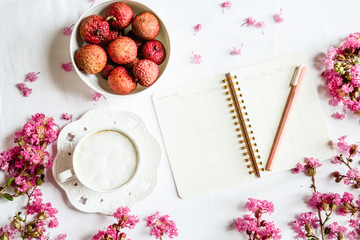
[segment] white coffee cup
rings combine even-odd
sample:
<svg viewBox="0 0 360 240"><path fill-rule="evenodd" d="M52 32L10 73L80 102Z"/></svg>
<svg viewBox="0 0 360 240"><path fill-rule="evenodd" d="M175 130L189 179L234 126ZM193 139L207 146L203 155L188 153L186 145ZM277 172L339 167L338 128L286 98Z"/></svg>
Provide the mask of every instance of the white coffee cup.
<svg viewBox="0 0 360 240"><path fill-rule="evenodd" d="M98 192L110 192L119 188L131 180L134 176L140 160L139 152L135 141L123 132L117 129L98 129L92 131L83 137L77 144L74 151L72 160L73 164L73 168L66 170L57 175L59 182L63 183L76 177L83 185L92 190Z"/></svg>

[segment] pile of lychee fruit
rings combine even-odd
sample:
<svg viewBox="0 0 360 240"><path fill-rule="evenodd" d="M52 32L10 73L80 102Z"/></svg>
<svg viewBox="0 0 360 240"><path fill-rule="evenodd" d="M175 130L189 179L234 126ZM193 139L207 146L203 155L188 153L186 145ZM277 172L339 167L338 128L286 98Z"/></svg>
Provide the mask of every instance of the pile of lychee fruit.
<svg viewBox="0 0 360 240"><path fill-rule="evenodd" d="M157 80L159 73L159 65L165 60L166 54L165 48L160 41L155 39L160 31L160 25L157 17L153 14L147 11L139 13L134 18L134 14L130 6L123 2L115 2L106 9L106 16L96 15L91 15L83 19L79 27L79 34L86 44L76 51L75 56L75 63L79 69L89 74L100 74L103 79L107 80L110 87L116 94L125 95L130 93L136 88L138 84L145 87L149 87Z"/></svg>

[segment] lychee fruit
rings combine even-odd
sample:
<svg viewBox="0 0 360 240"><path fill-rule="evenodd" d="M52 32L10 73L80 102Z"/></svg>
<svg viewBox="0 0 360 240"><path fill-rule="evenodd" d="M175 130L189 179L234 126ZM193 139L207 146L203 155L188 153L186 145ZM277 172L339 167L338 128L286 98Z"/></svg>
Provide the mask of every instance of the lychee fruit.
<svg viewBox="0 0 360 240"><path fill-rule="evenodd" d="M115 39L108 44L107 48L107 52L109 56L115 63L120 64L126 64L131 62L134 61L137 56L137 49L136 44L131 38L123 36L120 36Z"/></svg>
<svg viewBox="0 0 360 240"><path fill-rule="evenodd" d="M86 45L82 47L75 53L75 61L78 68L90 74L96 74L103 70L107 62L107 55L104 49L97 45Z"/></svg>
<svg viewBox="0 0 360 240"><path fill-rule="evenodd" d="M148 59L154 62L159 65L165 60L166 53L165 49L163 45L160 41L156 40L150 40L143 45L141 53L143 58Z"/></svg>
<svg viewBox="0 0 360 240"><path fill-rule="evenodd" d="M119 36L119 31L117 30L110 29L110 31L109 36L105 39L103 41L100 45L106 48L107 44Z"/></svg>
<svg viewBox="0 0 360 240"><path fill-rule="evenodd" d="M123 29L130 25L131 22L133 17L133 12L132 10L126 3L122 2L116 2L112 4L111 4L106 11L106 20L109 21L111 28L116 29L118 30Z"/></svg>
<svg viewBox="0 0 360 240"><path fill-rule="evenodd" d="M135 81L140 82L138 83L142 86L148 87L150 86L157 80L159 72L159 68L157 64L154 62L150 60L146 59L142 59L142 60L137 61L133 68L133 73L135 77Z"/></svg>
<svg viewBox="0 0 360 240"><path fill-rule="evenodd" d="M121 95L125 95L130 93L131 92L135 89L137 84L128 73L125 68L126 67L120 66L119 66L110 72L110 73L108 77L108 83L111 89L116 93Z"/></svg>
<svg viewBox="0 0 360 240"><path fill-rule="evenodd" d="M160 25L158 20L155 15L149 12L142 12L140 13L134 17L132 24L132 29L135 35L139 37L140 38L147 40L151 40L155 38L158 34L160 30Z"/></svg>
<svg viewBox="0 0 360 240"><path fill-rule="evenodd" d="M109 36L110 32L110 28L109 24L102 16L98 15L90 15L82 20L82 21L79 28L81 38L82 38L85 42L93 44L98 44L104 41Z"/></svg>
<svg viewBox="0 0 360 240"><path fill-rule="evenodd" d="M108 60L108 61L106 65L102 71L100 72L100 76L106 80L108 80L108 76L110 72L118 66L118 65L113 62L109 59Z"/></svg>
<svg viewBox="0 0 360 240"><path fill-rule="evenodd" d="M137 49L142 48L140 47L144 44L145 40L141 39L135 35L133 31L131 30L125 35L131 38L135 42L137 47L139 48Z"/></svg>

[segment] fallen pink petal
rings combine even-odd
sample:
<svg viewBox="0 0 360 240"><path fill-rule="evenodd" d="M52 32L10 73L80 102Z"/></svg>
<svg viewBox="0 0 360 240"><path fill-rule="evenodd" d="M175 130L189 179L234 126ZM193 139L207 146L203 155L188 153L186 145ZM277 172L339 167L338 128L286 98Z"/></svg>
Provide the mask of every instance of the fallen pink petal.
<svg viewBox="0 0 360 240"><path fill-rule="evenodd" d="M198 24L194 27L195 31L195 34L201 30L202 30L202 24Z"/></svg>
<svg viewBox="0 0 360 240"><path fill-rule="evenodd" d="M284 20L283 16L282 18L283 13L281 8L280 11L281 12L274 14L274 16L273 17L276 23L282 23Z"/></svg>
<svg viewBox="0 0 360 240"><path fill-rule="evenodd" d="M254 25L258 28L264 28L265 26L265 22L258 22Z"/></svg>
<svg viewBox="0 0 360 240"><path fill-rule="evenodd" d="M329 102L330 105L334 106L338 106L340 102L338 99L333 98L333 100L332 98Z"/></svg>
<svg viewBox="0 0 360 240"><path fill-rule="evenodd" d="M231 52L231 55L241 55L243 44L241 44L240 48L234 47L233 48Z"/></svg>
<svg viewBox="0 0 360 240"><path fill-rule="evenodd" d="M28 72L30 73L26 74L25 79L25 81L29 82L33 82L37 80L39 77L37 75L41 72L34 73L36 72Z"/></svg>
<svg viewBox="0 0 360 240"><path fill-rule="evenodd" d="M256 21L256 19L250 16L250 18L249 16L246 20L241 26L245 25L249 27L250 26L251 26L255 25Z"/></svg>
<svg viewBox="0 0 360 240"><path fill-rule="evenodd" d="M73 117L73 115L71 114L66 113L62 113L61 118L61 119L68 120L72 121Z"/></svg>
<svg viewBox="0 0 360 240"><path fill-rule="evenodd" d="M202 61L202 56L199 54L195 54L193 51L193 61L192 62L196 64L200 64L203 60Z"/></svg>
<svg viewBox="0 0 360 240"><path fill-rule="evenodd" d="M345 114L342 114L338 112L336 112L331 116L334 118L339 120L343 120L345 118Z"/></svg>
<svg viewBox="0 0 360 240"><path fill-rule="evenodd" d="M106 99L102 94L97 92L94 92L92 96L93 100L95 101L99 101L101 97L104 97L104 99Z"/></svg>
<svg viewBox="0 0 360 240"><path fill-rule="evenodd" d="M72 31L72 27L75 25L73 24L69 27L64 27L63 30L63 35L68 36L70 36L71 35L73 30Z"/></svg>
<svg viewBox="0 0 360 240"><path fill-rule="evenodd" d="M72 62L67 62L69 63L62 63L62 67L64 71L65 70L67 72L68 72L72 71L74 67L73 66Z"/></svg>
<svg viewBox="0 0 360 240"><path fill-rule="evenodd" d="M28 97L32 92L32 89L28 88L26 84L24 83L20 83L16 85L21 92L24 97Z"/></svg>
<svg viewBox="0 0 360 240"><path fill-rule="evenodd" d="M226 1L222 3L221 2L222 12L223 14L224 12L224 10L225 8L230 9L232 6L232 2L230 1Z"/></svg>

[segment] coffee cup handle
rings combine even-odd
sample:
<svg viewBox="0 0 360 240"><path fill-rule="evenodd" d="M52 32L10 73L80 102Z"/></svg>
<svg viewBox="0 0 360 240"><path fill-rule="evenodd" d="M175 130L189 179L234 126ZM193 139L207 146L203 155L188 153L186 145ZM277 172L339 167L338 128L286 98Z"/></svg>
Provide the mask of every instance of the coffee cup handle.
<svg viewBox="0 0 360 240"><path fill-rule="evenodd" d="M72 179L75 177L75 173L73 168L69 169L68 169L58 174L58 179L60 183L62 183Z"/></svg>

